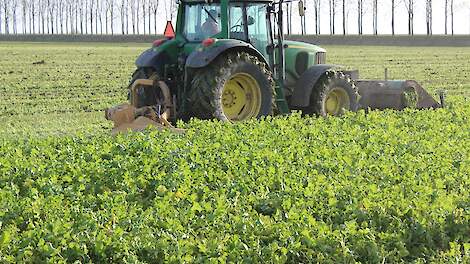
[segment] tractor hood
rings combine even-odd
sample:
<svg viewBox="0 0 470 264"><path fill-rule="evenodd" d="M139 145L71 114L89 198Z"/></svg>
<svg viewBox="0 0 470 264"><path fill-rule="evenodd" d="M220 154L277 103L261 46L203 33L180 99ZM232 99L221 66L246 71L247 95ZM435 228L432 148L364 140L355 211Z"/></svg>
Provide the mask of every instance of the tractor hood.
<svg viewBox="0 0 470 264"><path fill-rule="evenodd" d="M285 40L283 41L287 46L287 50L289 49L304 50L302 51L313 52L322 52L326 53L326 50L323 48L319 46L312 44L303 42L295 41Z"/></svg>

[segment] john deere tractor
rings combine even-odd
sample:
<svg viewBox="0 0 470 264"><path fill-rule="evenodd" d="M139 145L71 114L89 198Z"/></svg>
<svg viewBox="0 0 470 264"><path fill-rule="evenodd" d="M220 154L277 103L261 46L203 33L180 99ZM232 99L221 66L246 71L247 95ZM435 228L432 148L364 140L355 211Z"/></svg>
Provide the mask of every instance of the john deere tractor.
<svg viewBox="0 0 470 264"><path fill-rule="evenodd" d="M326 64L326 51L321 47L307 43L284 40L283 27L283 0L276 2L269 0L183 0L179 4L175 33L170 22L165 30L166 38L154 42L152 47L139 56L136 62L137 67L129 87L129 103L106 109L106 117L115 122L114 132L142 129L150 125L171 126L171 122L177 119L187 120L192 117L207 119L215 118L220 120L234 122L275 114L286 114L293 110L301 110L304 114L329 115L340 115L345 111L355 111L360 108L382 109L387 108L401 109L411 105L418 108L428 108L441 106L429 94L414 81L358 81L356 71L343 71L338 66Z"/></svg>

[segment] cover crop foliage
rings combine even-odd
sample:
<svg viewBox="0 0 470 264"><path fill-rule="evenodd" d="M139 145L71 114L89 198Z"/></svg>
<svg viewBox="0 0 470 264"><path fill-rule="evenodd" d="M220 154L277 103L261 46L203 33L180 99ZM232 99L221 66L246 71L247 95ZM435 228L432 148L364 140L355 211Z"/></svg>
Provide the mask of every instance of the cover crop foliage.
<svg viewBox="0 0 470 264"><path fill-rule="evenodd" d="M470 108L461 106L438 111L373 112L366 115L362 112L341 118L302 118L298 115L232 125L224 123L194 121L187 125L188 131L183 135L154 132L114 137L107 136L89 137L82 136L6 141L0 145L0 214L0 260L10 262L24 261L139 262L276 262L384 263L438 261L470 261L470 202L468 194L470 182L470 133Z"/></svg>

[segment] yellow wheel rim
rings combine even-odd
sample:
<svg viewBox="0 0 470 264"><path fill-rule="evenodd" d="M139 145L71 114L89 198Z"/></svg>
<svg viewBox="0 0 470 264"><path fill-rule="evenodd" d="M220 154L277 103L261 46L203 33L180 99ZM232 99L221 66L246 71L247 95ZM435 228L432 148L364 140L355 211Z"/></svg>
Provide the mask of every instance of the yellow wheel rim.
<svg viewBox="0 0 470 264"><path fill-rule="evenodd" d="M257 81L250 75L246 73L237 73L230 78L225 84L223 88L222 99L222 106L225 116L231 121L243 121L258 116L261 106L261 90Z"/></svg>
<svg viewBox="0 0 470 264"><path fill-rule="evenodd" d="M350 106L350 102L349 97L347 93L343 88L337 87L332 89L331 89L327 95L326 98L324 106L326 114L330 115L334 115L336 116L342 114L345 110L349 110Z"/></svg>

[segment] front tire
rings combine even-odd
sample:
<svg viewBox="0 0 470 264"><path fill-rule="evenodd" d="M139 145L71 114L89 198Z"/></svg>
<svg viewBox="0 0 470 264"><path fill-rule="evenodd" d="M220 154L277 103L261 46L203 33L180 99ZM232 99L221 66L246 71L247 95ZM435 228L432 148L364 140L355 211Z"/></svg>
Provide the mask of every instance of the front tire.
<svg viewBox="0 0 470 264"><path fill-rule="evenodd" d="M191 88L188 101L190 108L191 115L203 119L215 118L224 121L232 121L230 122L242 121L272 114L273 106L274 84L271 71L267 67L267 65L256 57L243 52L234 53L222 56L208 66L196 72L191 83Z"/></svg>
<svg viewBox="0 0 470 264"><path fill-rule="evenodd" d="M340 116L346 111L357 111L359 106L359 96L358 91L353 81L341 71L328 71L316 84L312 92L308 114L315 113L321 116L326 116L330 115L335 116Z"/></svg>

